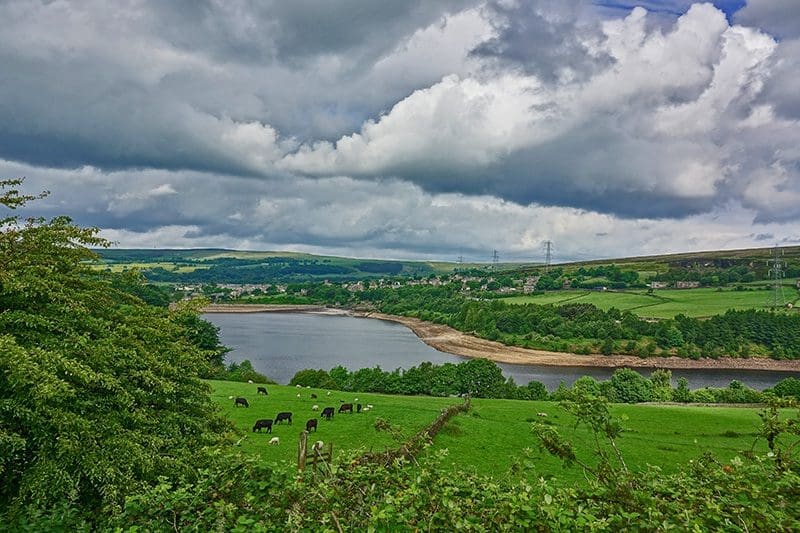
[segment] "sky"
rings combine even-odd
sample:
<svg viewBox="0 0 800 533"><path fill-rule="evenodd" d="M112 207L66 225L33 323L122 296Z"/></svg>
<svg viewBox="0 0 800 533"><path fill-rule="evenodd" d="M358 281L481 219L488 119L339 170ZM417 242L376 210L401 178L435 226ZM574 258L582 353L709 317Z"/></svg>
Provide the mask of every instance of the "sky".
<svg viewBox="0 0 800 533"><path fill-rule="evenodd" d="M30 215L68 215L81 225L95 226L119 247L284 250L359 257L488 261L496 248L502 261L542 261L544 241L552 241L556 262L699 250L800 244L800 0L724 0L698 4L683 0L338 0L214 0L32 1L2 0L0 8L0 178L24 177L27 192L49 190L51 195L30 205Z"/></svg>

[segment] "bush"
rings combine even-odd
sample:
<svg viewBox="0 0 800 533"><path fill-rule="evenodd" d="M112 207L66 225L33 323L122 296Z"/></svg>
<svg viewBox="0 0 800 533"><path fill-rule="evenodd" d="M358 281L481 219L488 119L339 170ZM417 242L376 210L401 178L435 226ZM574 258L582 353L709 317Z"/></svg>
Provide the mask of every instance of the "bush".
<svg viewBox="0 0 800 533"><path fill-rule="evenodd" d="M800 401L800 379L792 377L788 377L777 383L771 390L776 396L786 398L793 398Z"/></svg>
<svg viewBox="0 0 800 533"><path fill-rule="evenodd" d="M612 376L610 382L615 394L616 401L627 403L634 403L650 401L652 398L652 385L650 381L631 369L623 368L615 371Z"/></svg>

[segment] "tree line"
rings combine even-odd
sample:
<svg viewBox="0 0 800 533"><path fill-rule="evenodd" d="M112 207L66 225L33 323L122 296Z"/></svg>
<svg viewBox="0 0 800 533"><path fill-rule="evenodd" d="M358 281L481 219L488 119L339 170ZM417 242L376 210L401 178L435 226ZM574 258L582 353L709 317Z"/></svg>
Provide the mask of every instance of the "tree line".
<svg viewBox="0 0 800 533"><path fill-rule="evenodd" d="M472 359L458 364L446 363L439 365L428 362L403 370L384 371L379 366L351 371L340 365L328 371L309 369L299 370L288 384L334 390L406 395L451 396L469 395L479 398L487 398L544 401L562 401L576 391L603 397L616 403L669 402L692 403L762 403L774 397L800 399L800 380L790 377L783 379L774 387L763 392L748 387L735 379L726 387L706 387L690 390L686 379L682 377L677 380L677 386L672 385L672 374L670 370L656 369L648 378L629 368L616 369L609 380L598 380L589 376L580 377L569 387L562 381L556 391L550 392L543 383L533 380L525 385L517 385L512 378L505 378L500 368L494 362L484 359Z"/></svg>

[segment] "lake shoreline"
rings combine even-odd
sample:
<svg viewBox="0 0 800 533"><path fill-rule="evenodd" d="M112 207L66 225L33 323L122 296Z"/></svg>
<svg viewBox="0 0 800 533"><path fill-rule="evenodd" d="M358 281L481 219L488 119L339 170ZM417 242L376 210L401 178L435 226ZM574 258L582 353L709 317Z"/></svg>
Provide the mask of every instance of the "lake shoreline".
<svg viewBox="0 0 800 533"><path fill-rule="evenodd" d="M654 369L739 370L790 372L800 372L800 360L779 360L763 358L750 358L746 359L725 357L714 359L703 358L698 360L676 357L659 357L643 358L627 355L583 355L508 346L498 342L480 338L461 332L445 325L428 322L415 318L372 312L363 312L312 305L211 304L204 309L203 313L306 313L374 319L401 324L411 330L422 342L441 352L469 358L484 358L500 363L557 367L633 368Z"/></svg>

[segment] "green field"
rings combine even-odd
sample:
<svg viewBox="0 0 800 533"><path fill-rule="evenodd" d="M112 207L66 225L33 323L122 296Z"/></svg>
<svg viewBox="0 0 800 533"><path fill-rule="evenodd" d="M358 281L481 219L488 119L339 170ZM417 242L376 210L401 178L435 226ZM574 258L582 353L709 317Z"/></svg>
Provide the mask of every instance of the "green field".
<svg viewBox="0 0 800 533"><path fill-rule="evenodd" d="M407 437L429 424L444 407L462 401L456 398L407 397L332 391L330 397L322 390L271 385L267 397L256 395L256 384L212 381L213 397L220 405L223 412L246 437L240 443L242 451L260 456L266 462L296 462L298 436L308 419L320 415L310 410L313 404L338 408L340 399L353 402L357 396L361 405L373 404L374 408L368 413L335 415L331 422L319 419L319 430L309 438L333 443L335 459L354 450L380 451L397 445L388 434L374 430L375 419L380 416L400 428ZM554 476L566 484L583 479L583 474L577 469L564 470L559 461L536 449L537 443L531 429L531 420L553 424L583 452L583 458L591 463L589 432L574 426L574 419L553 402L537 402L475 399L471 412L453 419L435 439L433 450L448 449L447 463L457 469L465 469L492 476L506 476L513 464L529 452L531 465L526 475L530 477ZM705 452L712 452L720 461L727 461L752 446L759 423L757 409L740 407L707 407L652 405L614 405L612 412L622 418L625 431L618 443L631 469L645 469L649 463L669 473L681 469L691 460L699 459ZM250 432L254 421L260 418L274 418L278 411L294 412L294 425L275 425L272 436L280 437L280 446L268 446L269 435ZM234 408L229 396L244 396L251 403L249 408ZM316 401L309 398L312 392L320 396ZM538 417L539 412L548 413L548 418Z"/></svg>
<svg viewBox="0 0 800 533"><path fill-rule="evenodd" d="M743 310L748 309L765 309L767 301L771 293L765 290L752 290L738 291L730 289L720 290L709 288L680 290L658 290L649 295L646 291L599 291L577 290L555 291L539 295L517 296L502 299L507 303L518 304L532 303L543 305L551 304L560 305L571 303L588 303L606 311L612 307L622 310L629 310L640 316L647 318L671 318L678 314L694 317L706 317L723 313L729 309ZM785 301L796 303L800 296L794 286L785 286L784 291Z"/></svg>
<svg viewBox="0 0 800 533"><path fill-rule="evenodd" d="M142 271L157 268L162 268L168 271L179 273L188 272L192 272L196 270L208 268L208 266L200 264L183 264L168 262L128 262L124 263L96 263L91 265L94 270L109 270L113 272L121 272L134 269Z"/></svg>

